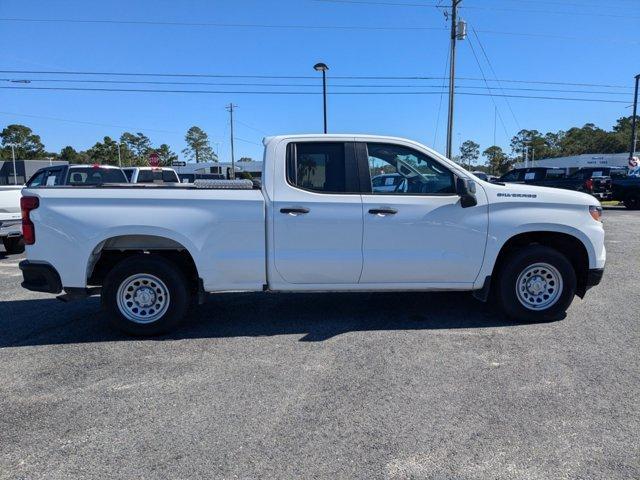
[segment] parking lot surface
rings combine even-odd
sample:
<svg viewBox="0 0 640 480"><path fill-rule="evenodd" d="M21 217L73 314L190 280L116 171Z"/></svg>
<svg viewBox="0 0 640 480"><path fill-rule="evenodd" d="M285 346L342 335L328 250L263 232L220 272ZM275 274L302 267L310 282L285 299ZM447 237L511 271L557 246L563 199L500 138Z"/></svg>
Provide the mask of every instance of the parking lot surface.
<svg viewBox="0 0 640 480"><path fill-rule="evenodd" d="M608 262L603 284L576 300L563 321L539 324L513 324L466 294L238 294L210 297L177 333L153 339L133 339L111 331L101 313L98 298L67 304L20 288L19 256L0 254L0 478L119 478L334 478L509 479L640 479L640 311L638 307L640 259L640 213L617 209L605 210Z"/></svg>

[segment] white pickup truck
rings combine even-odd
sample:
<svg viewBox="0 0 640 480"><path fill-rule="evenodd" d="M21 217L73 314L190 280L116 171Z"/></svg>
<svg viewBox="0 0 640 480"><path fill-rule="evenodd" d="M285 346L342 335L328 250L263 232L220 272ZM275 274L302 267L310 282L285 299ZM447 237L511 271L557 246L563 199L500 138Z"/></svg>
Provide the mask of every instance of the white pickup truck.
<svg viewBox="0 0 640 480"><path fill-rule="evenodd" d="M202 298L205 292L256 291L472 291L478 299L487 300L491 296L509 317L530 321L561 318L576 294L582 298L588 288L600 282L606 259L600 203L588 194L526 185L486 183L423 145L399 138L334 134L266 137L261 189L247 181L222 185L232 188L201 188L197 185L105 185L81 187L26 188L22 193L23 227L28 259L20 263L26 289L54 293L65 291L63 299L101 293L102 302L116 326L132 334L156 334L177 326L194 298ZM382 174L396 174L403 178L391 190L375 191L371 179Z"/></svg>
<svg viewBox="0 0 640 480"><path fill-rule="evenodd" d="M20 201L22 186L14 185L0 185L0 238L7 254L23 253L24 249L24 245L22 241Z"/></svg>

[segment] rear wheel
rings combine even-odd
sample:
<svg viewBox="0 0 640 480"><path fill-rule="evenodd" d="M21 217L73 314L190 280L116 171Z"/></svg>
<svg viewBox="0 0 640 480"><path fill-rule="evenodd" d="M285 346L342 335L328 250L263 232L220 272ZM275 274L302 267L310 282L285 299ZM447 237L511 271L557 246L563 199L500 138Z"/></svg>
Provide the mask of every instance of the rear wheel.
<svg viewBox="0 0 640 480"><path fill-rule="evenodd" d="M23 241L22 237L4 237L3 240L3 244L5 249L8 254L19 254L25 252L25 245Z"/></svg>
<svg viewBox="0 0 640 480"><path fill-rule="evenodd" d="M498 277L497 292L502 309L510 318L526 321L549 321L563 318L574 297L577 283L575 271L570 261L563 254L552 248L540 245L534 245L517 250L509 255L505 260Z"/></svg>
<svg viewBox="0 0 640 480"><path fill-rule="evenodd" d="M167 332L178 325L188 310L189 302L189 295L186 278L177 266L164 258L147 255L137 255L121 261L109 273L105 279L102 291L102 303L115 327L131 335L155 335Z"/></svg>

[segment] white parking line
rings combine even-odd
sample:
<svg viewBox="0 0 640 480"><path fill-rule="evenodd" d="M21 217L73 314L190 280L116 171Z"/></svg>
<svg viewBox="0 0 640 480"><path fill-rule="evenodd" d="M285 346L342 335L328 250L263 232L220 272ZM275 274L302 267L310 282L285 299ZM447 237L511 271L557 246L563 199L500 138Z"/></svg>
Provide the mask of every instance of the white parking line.
<svg viewBox="0 0 640 480"><path fill-rule="evenodd" d="M19 264L17 263L0 262L0 268L5 267L11 267L18 268Z"/></svg>

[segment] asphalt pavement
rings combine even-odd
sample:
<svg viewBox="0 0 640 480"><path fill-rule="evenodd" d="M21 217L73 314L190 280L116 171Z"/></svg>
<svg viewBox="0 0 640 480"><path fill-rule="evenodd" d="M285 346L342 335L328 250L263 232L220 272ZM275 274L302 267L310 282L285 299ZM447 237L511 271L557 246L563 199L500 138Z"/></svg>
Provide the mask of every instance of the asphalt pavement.
<svg viewBox="0 0 640 480"><path fill-rule="evenodd" d="M603 284L589 291L584 300L575 299L564 321L539 324L513 324L467 294L386 293L382 294L240 294L211 296L175 334L153 339L132 339L110 330L95 298L68 304L20 288L19 256L0 253L0 479L326 478L459 479L640 479L640 312L638 305L640 258L640 212L606 209L608 262Z"/></svg>

